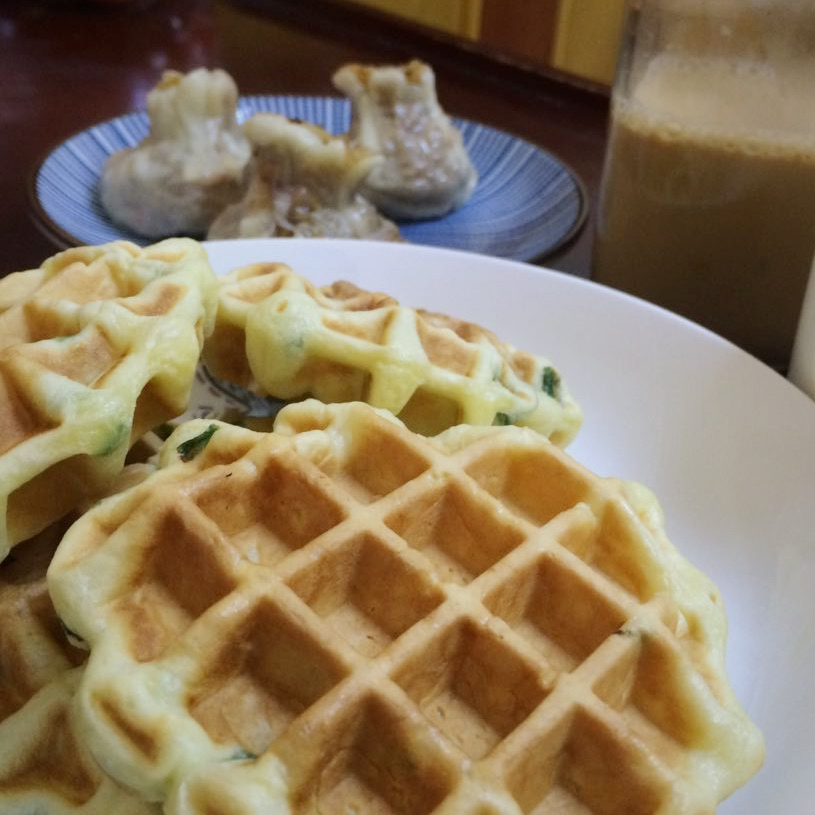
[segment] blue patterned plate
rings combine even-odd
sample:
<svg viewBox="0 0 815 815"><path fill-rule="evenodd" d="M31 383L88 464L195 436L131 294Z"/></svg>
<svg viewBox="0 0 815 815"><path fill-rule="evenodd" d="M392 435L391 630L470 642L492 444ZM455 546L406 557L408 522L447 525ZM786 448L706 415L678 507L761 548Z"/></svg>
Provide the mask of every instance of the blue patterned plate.
<svg viewBox="0 0 815 815"><path fill-rule="evenodd" d="M479 173L479 182L469 202L444 218L399 224L404 238L413 243L467 250L517 260L534 260L553 251L577 232L586 218L586 199L580 182L573 172L549 152L506 133L465 120L453 120L461 130L467 150ZM61 245L96 244L125 237L141 245L150 242L111 223L100 203L96 187L105 161L114 151L137 145L147 134L149 121L146 113L132 113L107 121L76 134L52 151L41 164L33 179L33 199L39 222L51 238ZM346 99L327 97L253 96L240 99L238 113L240 121L257 112L270 111L316 123L333 133L347 132L350 120L350 103Z"/></svg>

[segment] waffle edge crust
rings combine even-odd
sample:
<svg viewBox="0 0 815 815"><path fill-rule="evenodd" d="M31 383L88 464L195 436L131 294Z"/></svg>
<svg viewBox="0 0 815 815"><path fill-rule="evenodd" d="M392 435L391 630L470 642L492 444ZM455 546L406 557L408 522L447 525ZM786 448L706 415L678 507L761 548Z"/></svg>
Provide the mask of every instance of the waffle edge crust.
<svg viewBox="0 0 815 815"><path fill-rule="evenodd" d="M160 809L114 783L100 769L78 735L77 718L72 702L88 653L69 644L46 590L46 569L52 554L70 521L66 518L18 546L0 566L0 813L10 815L159 815Z"/></svg>
<svg viewBox="0 0 815 815"><path fill-rule="evenodd" d="M180 427L161 448L159 469L138 486L98 504L68 530L48 570L48 588L63 624L86 642L92 651L74 700L82 738L106 773L173 815L240 815L331 812L492 814L579 813L610 815L713 813L718 803L757 771L763 758L763 738L734 698L724 671L725 616L717 589L667 541L658 504L646 488L593 475L536 432L516 427L457 427L430 439L412 433L390 415L360 403L329 405L310 400L283 408L269 434L197 419Z"/></svg>
<svg viewBox="0 0 815 815"><path fill-rule="evenodd" d="M71 249L49 258L40 268L12 274L0 280L0 561L16 543L30 538L89 498L102 494L122 468L129 446L153 426L181 414L185 410L205 335L211 331L215 306L215 278L203 246L189 239L169 239L143 249L124 241Z"/></svg>
<svg viewBox="0 0 815 815"><path fill-rule="evenodd" d="M216 326L203 351L206 364L216 376L282 400L314 397L327 403L361 401L391 411L413 431L431 436L458 424L480 425L513 424L530 427L564 448L579 432L583 413L556 369L547 359L516 349L481 326L442 314L406 307L387 294L365 290L343 280L319 288L281 263L258 263L238 268L219 280Z"/></svg>

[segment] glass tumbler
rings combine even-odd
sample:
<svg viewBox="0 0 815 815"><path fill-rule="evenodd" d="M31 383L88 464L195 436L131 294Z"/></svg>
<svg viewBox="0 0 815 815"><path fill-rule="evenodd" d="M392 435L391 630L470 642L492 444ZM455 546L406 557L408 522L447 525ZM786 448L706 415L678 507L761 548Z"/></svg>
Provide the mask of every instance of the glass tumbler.
<svg viewBox="0 0 815 815"><path fill-rule="evenodd" d="M815 2L811 0L630 0L612 96L609 135L599 203L592 278L666 307L712 329L778 369L787 369L815 244Z"/></svg>

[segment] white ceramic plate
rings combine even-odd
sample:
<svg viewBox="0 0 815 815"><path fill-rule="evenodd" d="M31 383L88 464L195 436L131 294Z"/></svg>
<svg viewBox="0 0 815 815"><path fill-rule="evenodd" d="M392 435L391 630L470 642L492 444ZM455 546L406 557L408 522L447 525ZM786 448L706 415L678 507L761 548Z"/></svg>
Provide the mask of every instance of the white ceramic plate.
<svg viewBox="0 0 815 815"><path fill-rule="evenodd" d="M583 280L520 263L431 248L329 240L219 241L206 245L218 273L249 262L280 260L319 284L346 278L364 287L387 291L408 305L428 307L482 323L519 347L551 357L585 410L585 425L569 452L597 473L641 481L651 487L662 501L671 540L721 587L730 621L728 668L736 692L767 738L767 761L760 773L720 808L721 815L770 815L811 812L815 798L815 691L815 404L771 369L715 335L663 310Z"/></svg>
<svg viewBox="0 0 815 815"><path fill-rule="evenodd" d="M586 202L581 183L570 169L547 151L498 130L456 118L470 156L479 173L479 181L468 203L442 219L400 223L401 234L410 242L465 250L528 261L551 252L577 232L585 220ZM39 224L54 241L63 246L81 243L97 244L123 237L144 245L148 241L113 224L102 207L96 190L104 163L113 152L137 145L147 134L150 122L146 113L133 113L102 123L81 132L59 145L46 157L33 177L32 201ZM334 134L346 132L350 123L350 103L345 99L329 97L255 96L240 98L237 117L242 121L258 111L270 111L319 124Z"/></svg>

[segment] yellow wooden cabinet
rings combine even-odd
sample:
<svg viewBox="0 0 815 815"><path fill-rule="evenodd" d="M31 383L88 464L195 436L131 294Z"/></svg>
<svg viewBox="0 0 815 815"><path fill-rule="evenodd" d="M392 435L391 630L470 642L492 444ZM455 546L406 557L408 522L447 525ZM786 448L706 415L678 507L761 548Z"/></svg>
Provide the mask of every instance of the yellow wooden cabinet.
<svg viewBox="0 0 815 815"><path fill-rule="evenodd" d="M355 0L358 4L363 5L393 14L451 34L474 40L478 38L480 32L482 0Z"/></svg>
<svg viewBox="0 0 815 815"><path fill-rule="evenodd" d="M357 3L419 23L453 35L493 46L497 44L510 55L537 62L602 83L610 84L613 78L624 15L625 0L352 0Z"/></svg>
<svg viewBox="0 0 815 815"><path fill-rule="evenodd" d="M553 67L596 81L610 84L613 78L624 18L625 0L559 0L557 21L550 60Z"/></svg>

